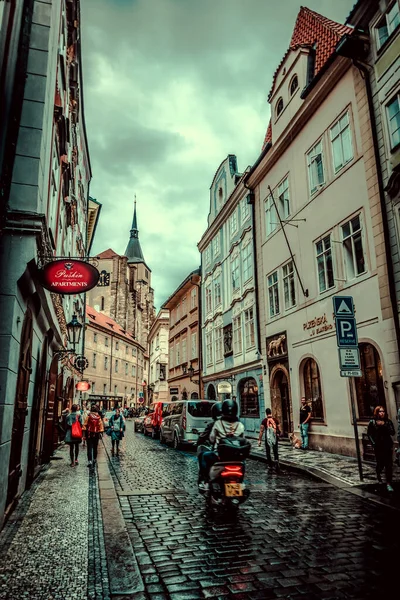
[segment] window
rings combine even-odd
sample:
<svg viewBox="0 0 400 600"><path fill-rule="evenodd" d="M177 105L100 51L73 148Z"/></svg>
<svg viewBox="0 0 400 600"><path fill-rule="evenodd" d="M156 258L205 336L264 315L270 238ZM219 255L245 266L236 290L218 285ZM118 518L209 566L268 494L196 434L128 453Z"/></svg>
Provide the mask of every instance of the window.
<svg viewBox="0 0 400 600"><path fill-rule="evenodd" d="M93 362L92 364L93 368L96 368L96 360L97 356L96 353L93 353Z"/></svg>
<svg viewBox="0 0 400 600"><path fill-rule="evenodd" d="M126 345L125 348L125 352L127 355L128 351L128 345Z"/></svg>
<svg viewBox="0 0 400 600"><path fill-rule="evenodd" d="M305 361L303 369L304 395L312 411L312 419L323 421L324 417L321 386L319 370L318 366L315 360L310 358Z"/></svg>
<svg viewBox="0 0 400 600"><path fill-rule="evenodd" d="M232 260L231 264L231 268L232 284L233 291L238 290L240 287L239 266L239 257L238 255Z"/></svg>
<svg viewBox="0 0 400 600"><path fill-rule="evenodd" d="M206 355L207 365L212 365L213 360L212 345L212 332L208 332L210 333L206 333Z"/></svg>
<svg viewBox="0 0 400 600"><path fill-rule="evenodd" d="M242 333L241 316L240 314L233 318L233 343L234 355L242 353Z"/></svg>
<svg viewBox="0 0 400 600"><path fill-rule="evenodd" d="M238 228L237 210L235 210L232 214L230 218L229 223L230 233L231 237L237 232Z"/></svg>
<svg viewBox="0 0 400 600"><path fill-rule="evenodd" d="M195 286L191 291L191 309L194 309L197 305L197 289Z"/></svg>
<svg viewBox="0 0 400 600"><path fill-rule="evenodd" d="M392 149L396 147L400 142L400 93L387 105L387 111L388 123L390 139L390 145Z"/></svg>
<svg viewBox="0 0 400 600"><path fill-rule="evenodd" d="M132 377L135 377L136 375L136 366L134 365L132 365Z"/></svg>
<svg viewBox="0 0 400 600"><path fill-rule="evenodd" d="M114 395L117 395L118 393L118 389L117 385L114 385Z"/></svg>
<svg viewBox="0 0 400 600"><path fill-rule="evenodd" d="M362 377L354 378L358 409L358 417L361 419L370 419L376 406L381 405L386 407L386 402L385 398L383 377L381 360L377 351L374 346L368 343L360 343L359 346L361 363Z"/></svg>
<svg viewBox="0 0 400 600"><path fill-rule="evenodd" d="M276 229L277 225L277 218L275 206L271 195L269 195L265 202L265 207L266 229L266 236L269 236Z"/></svg>
<svg viewBox="0 0 400 600"><path fill-rule="evenodd" d="M334 287L334 275L330 234L316 243L316 253L319 289L320 293L328 289Z"/></svg>
<svg viewBox="0 0 400 600"><path fill-rule="evenodd" d="M178 341L175 345L175 366L178 366L180 363L180 344Z"/></svg>
<svg viewBox="0 0 400 600"><path fill-rule="evenodd" d="M127 377L128 373L128 363L125 363L125 374Z"/></svg>
<svg viewBox="0 0 400 600"><path fill-rule="evenodd" d="M255 346L254 318L253 307L245 310L244 313L245 340L245 346L247 350Z"/></svg>
<svg viewBox="0 0 400 600"><path fill-rule="evenodd" d="M269 308L269 313L270 317L273 317L280 313L279 300L279 291L278 276L278 272L276 271L269 276L268 277L268 286Z"/></svg>
<svg viewBox="0 0 400 600"><path fill-rule="evenodd" d="M220 233L218 232L216 236L214 238L212 243L213 249L213 258L217 257L219 255L220 251Z"/></svg>
<svg viewBox="0 0 400 600"><path fill-rule="evenodd" d="M247 201L247 197L241 201L241 217L242 223L246 221L249 218L250 214L250 206Z"/></svg>
<svg viewBox="0 0 400 600"><path fill-rule="evenodd" d="M107 370L108 368L108 358L106 355L104 358L104 370Z"/></svg>
<svg viewBox="0 0 400 600"><path fill-rule="evenodd" d="M310 190L311 195L316 192L320 186L324 185L325 181L324 174L323 160L322 141L320 140L312 149L307 155L307 161L309 180Z"/></svg>
<svg viewBox="0 0 400 600"><path fill-rule="evenodd" d="M259 418L260 414L259 408L258 391L258 387L255 380L252 378L246 380L242 380L239 385L240 409L240 416L242 417Z"/></svg>
<svg viewBox="0 0 400 600"><path fill-rule="evenodd" d="M299 87L297 74L296 76L295 74L291 81L290 86L290 96L294 96L293 95L298 88Z"/></svg>
<svg viewBox="0 0 400 600"><path fill-rule="evenodd" d="M106 394L107 392L107 384L103 384L103 394Z"/></svg>
<svg viewBox="0 0 400 600"><path fill-rule="evenodd" d="M289 188L289 182L287 176L283 181L278 187L278 202L279 212L282 219L287 219L290 214Z"/></svg>
<svg viewBox="0 0 400 600"><path fill-rule="evenodd" d="M109 345L109 338L107 337L105 337L105 346L108 347Z"/></svg>
<svg viewBox="0 0 400 600"><path fill-rule="evenodd" d="M222 327L218 327L215 331L215 358L216 362L219 362L223 360L223 334Z"/></svg>
<svg viewBox="0 0 400 600"><path fill-rule="evenodd" d="M125 386L124 391L124 395L127 396L127 386Z"/></svg>
<svg viewBox="0 0 400 600"><path fill-rule="evenodd" d="M287 310L291 308L296 305L295 279L294 278L294 265L292 260L289 263L283 266L282 271L283 286L284 292L284 297L285 309Z"/></svg>
<svg viewBox="0 0 400 600"><path fill-rule="evenodd" d="M192 359L197 358L197 332L193 332L191 335L191 357Z"/></svg>
<svg viewBox="0 0 400 600"><path fill-rule="evenodd" d="M188 340L184 339L182 341L182 363L186 363L187 361L187 341Z"/></svg>
<svg viewBox="0 0 400 600"><path fill-rule="evenodd" d="M115 348L117 351L119 348L119 343L120 342L116 341Z"/></svg>
<svg viewBox="0 0 400 600"><path fill-rule="evenodd" d="M104 310L105 304L104 297L101 297L101 299L100 310Z"/></svg>
<svg viewBox="0 0 400 600"><path fill-rule="evenodd" d="M251 243L249 243L243 247L241 253L243 273L243 282L247 282L253 275L253 269L252 252Z"/></svg>
<svg viewBox="0 0 400 600"><path fill-rule="evenodd" d="M216 307L220 305L222 301L221 294L221 277L219 276L218 278L214 280L214 306Z"/></svg>
<svg viewBox="0 0 400 600"><path fill-rule="evenodd" d="M182 312L182 317L186 316L187 314L187 300L186 295L182 300L181 308Z"/></svg>
<svg viewBox="0 0 400 600"><path fill-rule="evenodd" d="M344 257L347 279L353 279L366 271L362 240L362 230L360 216L359 214L342 226L342 233Z"/></svg>
<svg viewBox="0 0 400 600"><path fill-rule="evenodd" d="M205 293L206 299L206 313L210 313L212 310L212 291L211 284L208 284L206 287Z"/></svg>
<svg viewBox="0 0 400 600"><path fill-rule="evenodd" d="M353 159L353 154L349 116L348 112L340 118L330 130L330 136L332 148L333 163L335 174L344 166Z"/></svg>
<svg viewBox="0 0 400 600"><path fill-rule="evenodd" d="M132 347L132 356L136 356L136 347Z"/></svg>
<svg viewBox="0 0 400 600"><path fill-rule="evenodd" d="M276 108L276 114L277 118L282 112L284 107L283 99L281 98L277 101Z"/></svg>
<svg viewBox="0 0 400 600"><path fill-rule="evenodd" d="M211 251L210 244L205 250L205 265L208 266L211 262Z"/></svg>
<svg viewBox="0 0 400 600"><path fill-rule="evenodd" d="M118 360L115 360L115 371L117 374L118 370Z"/></svg>
<svg viewBox="0 0 400 600"><path fill-rule="evenodd" d="M147 269L145 269L145 278L148 279L149 277L149 273Z"/></svg>
<svg viewBox="0 0 400 600"><path fill-rule="evenodd" d="M400 22L400 14L399 7L396 0L391 7L382 17L379 21L375 28L376 34L377 46L378 50L380 49L389 37L395 30L399 26Z"/></svg>
<svg viewBox="0 0 400 600"><path fill-rule="evenodd" d="M97 333L94 333L93 336L93 342L96 343L97 343Z"/></svg>

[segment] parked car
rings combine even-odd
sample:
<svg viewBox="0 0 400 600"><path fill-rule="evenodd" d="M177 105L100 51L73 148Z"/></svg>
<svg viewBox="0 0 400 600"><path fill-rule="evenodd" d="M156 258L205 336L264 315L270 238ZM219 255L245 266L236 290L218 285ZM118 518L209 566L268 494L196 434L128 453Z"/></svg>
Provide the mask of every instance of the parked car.
<svg viewBox="0 0 400 600"><path fill-rule="evenodd" d="M149 410L150 412L144 420L143 425L144 429L143 432L145 435L149 435L154 439L159 437L161 422L163 417L163 413L166 406L171 403L167 402L163 402L159 401L161 402L156 402L150 405Z"/></svg>
<svg viewBox="0 0 400 600"><path fill-rule="evenodd" d="M145 409L139 413L134 419L134 431L137 432L143 432L143 423L148 413L148 409Z"/></svg>
<svg viewBox="0 0 400 600"><path fill-rule="evenodd" d="M203 432L208 423L212 422L211 409L215 401L203 400L199 399L197 400L188 400L172 402L165 405L160 430L160 439L161 443L168 443L172 444L174 448L179 448L182 444L196 445L199 434Z"/></svg>

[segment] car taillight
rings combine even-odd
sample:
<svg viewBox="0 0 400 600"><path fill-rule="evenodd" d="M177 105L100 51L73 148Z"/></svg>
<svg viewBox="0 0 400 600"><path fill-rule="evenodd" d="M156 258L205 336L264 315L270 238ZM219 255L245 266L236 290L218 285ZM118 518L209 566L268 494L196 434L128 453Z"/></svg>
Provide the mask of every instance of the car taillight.
<svg viewBox="0 0 400 600"><path fill-rule="evenodd" d="M243 475L242 466L237 466L227 465L224 467L224 471L221 472L221 476L226 477L242 477Z"/></svg>

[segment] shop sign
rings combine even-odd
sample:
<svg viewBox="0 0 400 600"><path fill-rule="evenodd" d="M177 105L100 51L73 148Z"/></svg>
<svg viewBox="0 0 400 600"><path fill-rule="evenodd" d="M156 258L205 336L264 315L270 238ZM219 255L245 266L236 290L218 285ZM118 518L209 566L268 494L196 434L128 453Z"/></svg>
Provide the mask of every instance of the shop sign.
<svg viewBox="0 0 400 600"><path fill-rule="evenodd" d="M333 324L329 323L325 313L321 316L308 321L303 324L303 331L309 331L310 338L316 335L327 332L333 329Z"/></svg>
<svg viewBox="0 0 400 600"><path fill-rule="evenodd" d="M170 388L170 393L171 395L175 395L179 393L179 392L178 388Z"/></svg>
<svg viewBox="0 0 400 600"><path fill-rule="evenodd" d="M88 391L91 387L89 382L87 381L81 381L76 384L76 390L79 391Z"/></svg>
<svg viewBox="0 0 400 600"><path fill-rule="evenodd" d="M40 273L41 282L43 287L52 292L60 294L77 294L87 292L97 285L100 275L98 270L91 264L82 260L74 260L63 259L56 260L46 264Z"/></svg>
<svg viewBox="0 0 400 600"><path fill-rule="evenodd" d="M222 382L217 384L217 393L220 394L231 394L232 392L232 387L230 383L228 382Z"/></svg>

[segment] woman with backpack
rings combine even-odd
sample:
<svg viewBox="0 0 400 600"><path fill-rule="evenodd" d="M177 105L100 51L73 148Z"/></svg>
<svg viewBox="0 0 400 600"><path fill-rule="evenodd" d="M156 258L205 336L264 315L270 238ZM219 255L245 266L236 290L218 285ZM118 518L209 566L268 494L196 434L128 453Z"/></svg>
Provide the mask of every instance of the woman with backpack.
<svg viewBox="0 0 400 600"><path fill-rule="evenodd" d="M66 416L65 421L66 432L65 439L65 443L69 445L70 449L70 458L71 462L69 466L73 467L78 464L79 446L82 441L82 418L80 412L78 412L78 407L75 403L71 408L71 412Z"/></svg>
<svg viewBox="0 0 400 600"><path fill-rule="evenodd" d="M92 466L96 463L97 457L98 443L101 436L104 431L104 426L103 421L99 413L99 407L95 404L91 406L90 412L85 420L83 428L86 432L87 447L88 467Z"/></svg>
<svg viewBox="0 0 400 600"><path fill-rule="evenodd" d="M279 472L278 442L280 434L279 422L276 418L272 417L272 412L270 408L266 408L266 418L261 422L258 444L261 447L262 437L265 430L265 444L268 467L271 471L273 468L273 463L271 453L272 450L274 456L275 464L277 472Z"/></svg>
<svg viewBox="0 0 400 600"><path fill-rule="evenodd" d="M115 413L111 417L109 421L108 429L107 433L111 434L112 448L112 454L114 457L115 451L115 445L116 447L116 455L119 456L119 444L124 436L124 431L126 426L125 421L121 413L119 408L116 408Z"/></svg>

